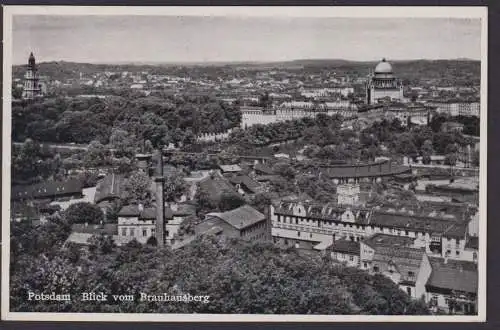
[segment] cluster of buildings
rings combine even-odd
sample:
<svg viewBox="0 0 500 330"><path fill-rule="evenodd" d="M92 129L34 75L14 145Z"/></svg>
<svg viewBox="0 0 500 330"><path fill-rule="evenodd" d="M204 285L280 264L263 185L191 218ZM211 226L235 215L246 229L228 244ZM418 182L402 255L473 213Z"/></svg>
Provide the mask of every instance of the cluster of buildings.
<svg viewBox="0 0 500 330"><path fill-rule="evenodd" d="M110 236L118 246L134 241L144 244L181 248L203 234L255 241L271 241L284 248L305 249L329 256L332 261L388 277L410 296L416 299L423 298L433 309L451 313L473 313L477 311L479 237L478 185L460 179L452 182L447 177L444 183L420 182L416 175L421 162L397 164L389 159L368 163L318 166L309 174L336 186L336 200L322 204L304 195L276 198L263 211L249 205L253 196L270 190L273 180L280 177L267 163L276 161L265 157L240 157L237 163L221 165L216 169L194 172L182 178L187 188L182 197L167 201L164 192L170 188L165 181L173 167L164 163L164 155L160 153L155 161L152 154L136 154L137 170L148 177L151 200L146 203L130 203L122 206L116 213L117 221L98 224L75 224L66 244L90 245L92 236L102 234ZM214 81L206 79L173 78L144 72L140 74L107 72L103 76L113 84L127 83L130 89L143 91L158 88L188 88L194 85L207 90L218 91L222 102L240 102L242 128L300 118L313 117L320 113L343 116L346 122L355 121L368 124L378 120L398 118L403 125L426 125L437 112L456 116L479 116L479 102L473 98L436 100L421 91L416 101L404 96L404 85L394 74L391 64L383 59L364 82L365 98L362 103L355 99L351 79L330 77L328 87L307 86L294 76L271 71L260 73L257 81L244 78L227 77ZM94 187L85 187L77 180L13 187L11 194L13 222L36 217L39 221L76 203L83 202L94 204L102 210L106 220L113 212L113 206L126 195L126 177L110 172ZM392 205L371 201L373 186L382 183L409 189L409 182L424 185L416 188L418 203L400 201ZM23 98L32 99L43 95L32 53L25 78ZM219 205L223 199L240 202L237 206L200 216L195 196L204 195L208 204ZM198 136L198 142L211 142L226 139L231 131L214 134ZM263 89L271 90L265 103L254 95ZM443 159L435 156L430 166L441 166ZM287 155L274 155L282 160L291 161Z"/></svg>

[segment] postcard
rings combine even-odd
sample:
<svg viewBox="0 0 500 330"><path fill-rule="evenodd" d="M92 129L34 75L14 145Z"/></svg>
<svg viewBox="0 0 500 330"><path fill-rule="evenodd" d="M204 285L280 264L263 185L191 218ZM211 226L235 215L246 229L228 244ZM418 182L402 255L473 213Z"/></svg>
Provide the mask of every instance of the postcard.
<svg viewBox="0 0 500 330"><path fill-rule="evenodd" d="M4 6L4 25L2 271L2 316L3 320L223 322L227 321L316 322L484 322L486 318L486 249L487 9L483 7L147 7Z"/></svg>

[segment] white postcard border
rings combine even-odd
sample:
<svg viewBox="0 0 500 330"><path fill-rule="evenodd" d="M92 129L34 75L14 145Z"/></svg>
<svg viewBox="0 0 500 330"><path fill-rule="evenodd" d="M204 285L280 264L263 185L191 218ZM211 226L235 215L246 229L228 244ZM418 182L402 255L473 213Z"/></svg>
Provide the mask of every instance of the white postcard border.
<svg viewBox="0 0 500 330"><path fill-rule="evenodd" d="M173 7L57 6L4 6L3 77L3 110L2 195L3 200L2 217L2 255L1 316L3 320L38 321L113 321L126 322L133 321L156 322L336 322L486 322L486 307L487 195L487 31L487 7L481 7L352 7ZM480 236L478 282L478 315L470 316L443 316L329 315L207 314L196 314L80 313L22 313L9 311L10 217L10 198L11 118L12 50L12 18L16 15L102 15L199 16L275 17L334 17L357 18L472 18L481 18L481 62L480 169L479 211L480 219L479 232Z"/></svg>

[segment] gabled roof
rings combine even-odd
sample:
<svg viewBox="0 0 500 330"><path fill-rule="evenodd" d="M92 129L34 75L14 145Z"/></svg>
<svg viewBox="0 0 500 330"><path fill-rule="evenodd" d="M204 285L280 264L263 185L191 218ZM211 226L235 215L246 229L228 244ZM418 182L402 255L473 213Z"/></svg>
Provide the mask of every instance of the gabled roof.
<svg viewBox="0 0 500 330"><path fill-rule="evenodd" d="M118 230L117 228L117 224L111 224L95 225L91 224L87 225L83 224L73 224L72 227L71 231L74 233L100 234L103 233L109 235L113 235L117 234Z"/></svg>
<svg viewBox="0 0 500 330"><path fill-rule="evenodd" d="M429 258L431 263L432 271L426 285L428 291L432 292L433 288L471 293L477 294L478 286L478 276L477 265L471 262L451 260L448 260L446 264L442 258Z"/></svg>
<svg viewBox="0 0 500 330"><path fill-rule="evenodd" d="M124 186L125 180L123 176L112 173L103 178L103 180L99 182L96 188L96 192L95 194L94 201L96 204L108 199L120 198L123 192L123 188Z"/></svg>
<svg viewBox="0 0 500 330"><path fill-rule="evenodd" d="M275 174L273 170L269 167L263 164L259 163L255 165L254 166L254 170L260 172L261 172L266 175L273 175Z"/></svg>
<svg viewBox="0 0 500 330"><path fill-rule="evenodd" d="M453 218L424 216L387 212L373 211L370 217L365 224L391 227L400 229L401 230L410 230L420 232L426 232L440 234L446 234L446 236L455 237L463 237L465 234L465 229L463 232L461 227L466 226Z"/></svg>
<svg viewBox="0 0 500 330"><path fill-rule="evenodd" d="M361 243L348 240L335 240L331 246L330 247L331 251L334 252L338 252L356 255L360 255L360 244Z"/></svg>
<svg viewBox="0 0 500 330"><path fill-rule="evenodd" d="M226 212L218 213L211 213L207 214L207 217L215 217L219 218L223 220L232 226L239 230L244 229L252 225L261 221L265 220L265 215L261 213L257 210L248 205L244 205L237 208Z"/></svg>
<svg viewBox="0 0 500 330"><path fill-rule="evenodd" d="M139 206L135 204L127 205L122 207L118 214L119 217L137 217L142 220L152 220L156 219L156 207L150 207L144 208L140 210ZM165 212L164 219L172 219L173 213L171 209L165 206Z"/></svg>
<svg viewBox="0 0 500 330"><path fill-rule="evenodd" d="M242 171L242 169L239 165L235 164L231 165L219 165L219 168L224 172L238 172Z"/></svg>
<svg viewBox="0 0 500 330"><path fill-rule="evenodd" d="M391 246L395 248L403 247L404 246L408 247L414 245L414 239L409 237L381 234L376 234L366 239L362 242L375 249L378 246Z"/></svg>
<svg viewBox="0 0 500 330"><path fill-rule="evenodd" d="M245 175L240 175L242 176L235 176L230 178L229 180L234 184L238 184L242 185L253 193L257 193L260 190L261 186L259 183L253 180L249 177Z"/></svg>
<svg viewBox="0 0 500 330"><path fill-rule="evenodd" d="M479 247L479 238L477 237L469 236L465 246L466 249L476 249L476 251Z"/></svg>
<svg viewBox="0 0 500 330"><path fill-rule="evenodd" d="M41 183L33 185L27 186L13 186L11 192L11 199L15 200L22 199L29 199L52 198L60 196L71 195L81 195L83 188L83 181L76 179L72 179L64 181L48 181Z"/></svg>
<svg viewBox="0 0 500 330"><path fill-rule="evenodd" d="M382 162L366 164L360 164L342 165L323 167L321 170L321 174L331 178L351 178L372 177L396 175L410 172L412 170L408 167L399 165L391 163L390 161L385 161L387 162Z"/></svg>

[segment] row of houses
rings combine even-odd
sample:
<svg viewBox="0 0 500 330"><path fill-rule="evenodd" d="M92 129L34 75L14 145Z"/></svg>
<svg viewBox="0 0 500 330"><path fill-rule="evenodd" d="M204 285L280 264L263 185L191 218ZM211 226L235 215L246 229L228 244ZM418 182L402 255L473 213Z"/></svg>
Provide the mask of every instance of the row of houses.
<svg viewBox="0 0 500 330"><path fill-rule="evenodd" d="M362 269L373 275L380 274L389 278L411 297L415 299L423 298L434 312L441 311L445 313L455 313L472 314L477 312L478 269L476 262L438 258L429 256L423 248L416 247L412 238L382 234L376 234L359 242L355 242L347 240L338 240L326 248L325 252L329 254L333 260L354 267Z"/></svg>

